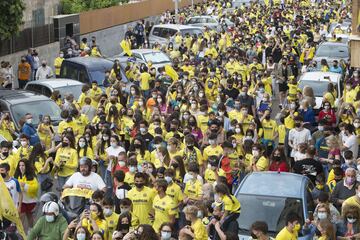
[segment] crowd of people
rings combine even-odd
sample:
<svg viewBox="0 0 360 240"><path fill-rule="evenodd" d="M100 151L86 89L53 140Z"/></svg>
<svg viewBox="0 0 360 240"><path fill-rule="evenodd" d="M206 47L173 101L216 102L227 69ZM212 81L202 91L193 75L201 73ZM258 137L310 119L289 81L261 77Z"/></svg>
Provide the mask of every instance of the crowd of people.
<svg viewBox="0 0 360 240"><path fill-rule="evenodd" d="M57 90L51 97L60 107L62 120L57 127L53 126L50 116L43 116L38 126L34 126L31 111L22 118L20 135L16 133L14 124L8 113L1 113L0 134L7 139L0 144L0 172L18 210L29 239L76 240L108 240L133 239L148 240L192 239L199 240L214 239L227 240L238 239L238 218L241 214L241 202L232 194L247 173L266 171L291 172L307 176L314 185L311 191L314 206L313 215L305 219L291 211L284 219L285 225L277 234L277 240L293 240L302 235L324 240L360 238L360 164L359 151L360 119L359 69L351 68L348 62L335 60L329 68L324 58L319 65L313 60L315 49L328 33L329 25L351 18L351 1L319 1L275 0L256 2L233 9L229 0L207 2L180 11L178 20L168 11L161 18L161 23L174 23L195 15L215 15L233 22L235 27L218 32L205 27L204 35L176 34L167 45L148 46L148 26L141 22L127 32L124 40L131 49L146 47L162 50L172 59L173 66L156 69L151 62L139 65L130 55L125 71L128 81L122 79L120 62L115 61L111 71L106 72L103 89L94 81L91 86L84 86L78 100L71 93L62 100ZM315 104L314 90L309 85L300 90L298 84L299 75L309 71L335 72L343 75L344 90L341 97L337 96L336 85L329 83L318 113L314 108ZM31 78L50 77L54 74L44 61L34 73L34 53L32 49L22 60L24 71L19 70L19 87ZM79 45L68 39L67 57L71 57L75 49L79 56L102 56L94 37L90 48L86 38ZM266 221L260 219L251 225L249 231L250 239L271 240ZM87 200L81 203L82 210L73 216L66 207L64 199L75 194ZM14 224L3 219L1 227L7 231L14 231ZM329 41L342 41L336 35L344 31L338 28ZM58 58L55 62L55 76L62 65ZM59 58L64 58L64 53L60 52Z"/></svg>

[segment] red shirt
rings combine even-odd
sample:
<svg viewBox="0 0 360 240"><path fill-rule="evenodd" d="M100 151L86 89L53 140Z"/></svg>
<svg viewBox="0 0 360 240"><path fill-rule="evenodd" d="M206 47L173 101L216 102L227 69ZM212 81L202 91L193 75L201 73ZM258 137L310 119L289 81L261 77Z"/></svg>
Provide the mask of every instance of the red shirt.
<svg viewBox="0 0 360 240"><path fill-rule="evenodd" d="M322 109L319 113L319 119L318 119L319 121L325 118L327 121L327 125L329 126L333 126L331 125L336 124L336 116L334 111L332 110L328 111L330 112L326 112L323 110Z"/></svg>
<svg viewBox="0 0 360 240"><path fill-rule="evenodd" d="M129 171L128 167L127 166L121 167L120 166L118 163L113 167L112 173L113 173L119 170L123 171L125 173Z"/></svg>
<svg viewBox="0 0 360 240"><path fill-rule="evenodd" d="M223 156L223 158L221 160L221 169L226 173L225 176L226 174L227 183L230 184L231 184L233 180L232 177L230 164L230 160L227 156Z"/></svg>
<svg viewBox="0 0 360 240"><path fill-rule="evenodd" d="M283 161L284 162L279 162L273 161L270 166L269 169L269 171L285 172L289 172L289 169L287 163Z"/></svg>

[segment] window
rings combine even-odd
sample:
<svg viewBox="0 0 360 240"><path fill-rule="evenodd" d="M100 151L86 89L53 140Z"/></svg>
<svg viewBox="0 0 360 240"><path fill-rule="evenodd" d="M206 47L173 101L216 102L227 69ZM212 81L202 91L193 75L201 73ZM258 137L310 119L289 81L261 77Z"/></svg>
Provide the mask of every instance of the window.
<svg viewBox="0 0 360 240"><path fill-rule="evenodd" d="M45 25L44 8L38 8L40 9L33 10L32 13L33 26L41 26Z"/></svg>
<svg viewBox="0 0 360 240"><path fill-rule="evenodd" d="M86 71L85 69L81 69L80 71L79 69L79 81L87 84L90 82Z"/></svg>
<svg viewBox="0 0 360 240"><path fill-rule="evenodd" d="M163 28L161 32L160 37L165 38L169 38L176 34L177 32L176 30L167 28Z"/></svg>
<svg viewBox="0 0 360 240"><path fill-rule="evenodd" d="M152 33L154 36L160 36L161 28L157 27L155 27Z"/></svg>
<svg viewBox="0 0 360 240"><path fill-rule="evenodd" d="M52 91L47 87L44 86L42 90L42 94L48 97L50 97L52 95Z"/></svg>
<svg viewBox="0 0 360 240"><path fill-rule="evenodd" d="M208 23L216 24L217 22L215 19L211 18L207 18L206 21Z"/></svg>
<svg viewBox="0 0 360 240"><path fill-rule="evenodd" d="M67 78L71 79L78 80L78 71L75 66L74 66L70 63L66 63L62 65L61 73L61 77L63 78Z"/></svg>
<svg viewBox="0 0 360 240"><path fill-rule="evenodd" d="M26 87L26 91L27 90L37 93L42 94L42 86L37 84L30 84Z"/></svg>

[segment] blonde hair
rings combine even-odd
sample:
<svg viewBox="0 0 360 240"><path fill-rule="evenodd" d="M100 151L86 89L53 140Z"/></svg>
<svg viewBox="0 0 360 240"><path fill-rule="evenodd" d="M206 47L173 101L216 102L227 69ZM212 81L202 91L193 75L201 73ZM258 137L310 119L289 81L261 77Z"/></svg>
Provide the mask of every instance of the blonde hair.
<svg viewBox="0 0 360 240"><path fill-rule="evenodd" d="M197 218L197 213L199 210L199 208L197 206L193 205L189 205L185 207L183 211L186 214L191 216L195 218L196 216Z"/></svg>
<svg viewBox="0 0 360 240"><path fill-rule="evenodd" d="M305 85L303 89L303 93L302 91L303 96L312 97L314 97L314 92L312 88L313 87L311 87L307 85Z"/></svg>

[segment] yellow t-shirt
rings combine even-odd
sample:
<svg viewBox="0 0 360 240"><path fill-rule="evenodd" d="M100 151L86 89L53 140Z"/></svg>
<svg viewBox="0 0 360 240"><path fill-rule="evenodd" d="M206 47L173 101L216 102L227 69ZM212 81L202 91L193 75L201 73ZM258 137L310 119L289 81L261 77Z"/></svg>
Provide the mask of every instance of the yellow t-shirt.
<svg viewBox="0 0 360 240"><path fill-rule="evenodd" d="M116 214L114 211L110 216L106 217L105 217L107 224L108 231L108 235L109 237L112 236L113 233L116 229L116 227L118 223L119 218L119 214Z"/></svg>
<svg viewBox="0 0 360 240"><path fill-rule="evenodd" d="M198 115L197 118L197 122L198 126L203 133L205 133L208 128L208 125L209 117L204 115Z"/></svg>
<svg viewBox="0 0 360 240"><path fill-rule="evenodd" d="M193 229L195 237L194 236L194 240L207 240L208 238L208 236L207 231L205 226L202 222L201 219L197 219L191 226L192 230Z"/></svg>
<svg viewBox="0 0 360 240"><path fill-rule="evenodd" d="M85 153L85 149L83 148L80 149L79 154L79 159L85 156L89 157L90 159L94 159L94 157L93 150L89 147L87 147L86 152L86 156Z"/></svg>
<svg viewBox="0 0 360 240"><path fill-rule="evenodd" d="M45 164L46 159L44 159L41 157L39 157L39 160L34 163L35 170L36 174L39 174L41 169L42 169ZM48 173L50 170L50 166L49 163L46 169L45 168L43 173Z"/></svg>
<svg viewBox="0 0 360 240"><path fill-rule="evenodd" d="M262 122L262 127L264 131L263 138L267 140L274 140L275 133L278 131L278 128L277 124L275 120L268 120L264 119Z"/></svg>
<svg viewBox="0 0 360 240"><path fill-rule="evenodd" d="M283 124L279 126L278 129L279 136L278 139L279 144L284 144L285 142L286 132L286 128L284 124Z"/></svg>
<svg viewBox="0 0 360 240"><path fill-rule="evenodd" d="M266 157L262 156L257 160L256 164L256 168L257 167L259 171L267 171L269 167L269 161Z"/></svg>
<svg viewBox="0 0 360 240"><path fill-rule="evenodd" d="M71 128L74 132L74 134L77 134L77 123L76 125L75 121L67 122L63 120L63 121L60 122L58 128L58 134L61 135L67 128Z"/></svg>
<svg viewBox="0 0 360 240"><path fill-rule="evenodd" d="M78 118L74 118L74 123L75 121L77 132L78 130L77 134L81 136L81 134L82 136L85 130L85 126L89 124L89 121L87 116L83 114L81 114Z"/></svg>
<svg viewBox="0 0 360 240"><path fill-rule="evenodd" d="M206 147L203 152L203 157L204 161L208 161L209 156L213 156L214 155L219 156L223 154L223 150L221 146L219 145L218 144L215 148L210 145Z"/></svg>
<svg viewBox="0 0 360 240"><path fill-rule="evenodd" d="M184 197L181 187L177 184L172 182L172 183L169 184L166 191L167 196L169 196L173 201L176 206L177 206L183 201ZM179 212L177 212L176 216L178 219L179 215Z"/></svg>
<svg viewBox="0 0 360 240"><path fill-rule="evenodd" d="M4 120L0 126L0 135L2 135L6 140L7 141L13 142L12 141L14 140L9 129L10 128L14 130L15 130L15 126L13 122L9 122L7 125Z"/></svg>
<svg viewBox="0 0 360 240"><path fill-rule="evenodd" d="M355 194L355 196L350 197L345 200L342 205L342 211L343 213L344 206L348 205L352 205L358 207L356 208L360 208L360 202L358 202L358 198Z"/></svg>
<svg viewBox="0 0 360 240"><path fill-rule="evenodd" d="M230 213L240 213L240 209L241 207L240 203L237 199L237 198L232 195L230 195L230 197L226 195L224 195L221 200L223 201L225 211L228 211Z"/></svg>
<svg viewBox="0 0 360 240"><path fill-rule="evenodd" d="M150 82L151 76L148 72L144 72L140 74L140 86L141 90L145 91L150 89Z"/></svg>
<svg viewBox="0 0 360 240"><path fill-rule="evenodd" d="M154 216L154 221L152 227L153 225L154 230L158 233L161 225L162 224L170 221L170 216L175 216L177 212L177 207L171 197L167 196L166 196L162 198L161 199L159 195L154 196L153 204L153 208L155 213Z"/></svg>
<svg viewBox="0 0 360 240"><path fill-rule="evenodd" d="M275 239L276 240L296 240L298 239L298 235L297 232L293 232L293 233L288 231L286 227L284 227L277 235Z"/></svg>
<svg viewBox="0 0 360 240"><path fill-rule="evenodd" d="M124 183L125 182L127 183L132 187L136 186L134 184L134 178L135 174L128 171L128 172L125 173Z"/></svg>
<svg viewBox="0 0 360 240"><path fill-rule="evenodd" d="M192 200L200 200L203 194L202 191L202 183L198 180L197 179L194 181L187 181L186 185L185 186L184 193L186 196Z"/></svg>
<svg viewBox="0 0 360 240"><path fill-rule="evenodd" d="M89 95L88 95L91 99L91 106L94 106L92 107L97 108L99 101L100 100L98 100L101 94L102 94L102 90L98 87L96 90L92 89L89 90Z"/></svg>
<svg viewBox="0 0 360 240"><path fill-rule="evenodd" d="M207 168L205 171L204 175L204 179L207 183L211 183L211 184L215 182L216 182L217 179L215 171L211 169ZM219 170L218 168L218 176L225 176L225 174L224 170L220 168Z"/></svg>
<svg viewBox="0 0 360 240"><path fill-rule="evenodd" d="M153 204L153 200L155 196L155 190L145 186L141 191L139 191L135 188L131 189L128 193L128 198L132 201L133 207L133 212L139 219L139 224L151 224L151 222L149 218L149 214L152 209Z"/></svg>
<svg viewBox="0 0 360 240"><path fill-rule="evenodd" d="M78 156L76 150L72 148L68 147L64 148L62 147L58 149L54 163L59 165L62 161L64 164L62 168L58 170L58 176L62 177L66 177L70 176L75 173L76 170L78 166Z"/></svg>

